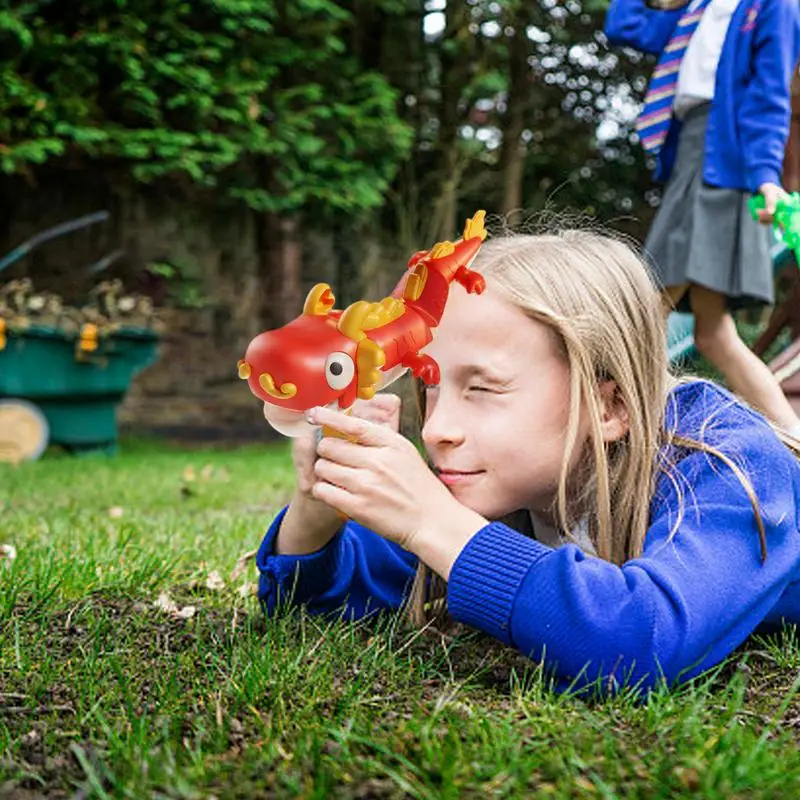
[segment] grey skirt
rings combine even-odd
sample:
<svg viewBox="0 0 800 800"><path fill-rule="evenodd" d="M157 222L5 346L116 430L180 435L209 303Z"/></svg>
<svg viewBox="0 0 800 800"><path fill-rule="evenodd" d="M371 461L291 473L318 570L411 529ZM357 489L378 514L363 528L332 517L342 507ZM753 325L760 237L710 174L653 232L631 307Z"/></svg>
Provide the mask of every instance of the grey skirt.
<svg viewBox="0 0 800 800"><path fill-rule="evenodd" d="M689 283L701 285L726 295L729 310L774 304L773 271L770 254L770 228L752 219L746 204L751 194L738 190L713 187L703 183L702 172L706 130L710 103L691 109L685 118L680 136L676 162L644 246L656 278L663 288ZM678 311L690 311L688 291L678 303Z"/></svg>

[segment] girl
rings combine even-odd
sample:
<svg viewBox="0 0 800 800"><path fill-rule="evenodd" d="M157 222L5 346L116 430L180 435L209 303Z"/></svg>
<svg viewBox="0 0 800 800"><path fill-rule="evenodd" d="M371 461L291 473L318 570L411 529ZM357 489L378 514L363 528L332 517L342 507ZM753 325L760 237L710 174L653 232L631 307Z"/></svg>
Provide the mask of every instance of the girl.
<svg viewBox="0 0 800 800"><path fill-rule="evenodd" d="M354 619L378 609L406 607L417 624L436 612L437 597L453 619L482 630L553 670L558 688L585 686L601 679L603 687L687 680L721 661L753 631L800 619L800 466L786 444L800 445L713 382L675 378L669 373L659 295L643 262L626 244L596 233L568 229L556 235L503 237L485 242L473 268L486 277L487 291L476 297L453 288L440 326L426 350L440 365L441 384L424 388L422 437L428 464L412 443L390 427L322 408L312 410L311 419L359 439L322 438L315 464L303 458L301 442L294 445L299 489L270 526L259 552L260 595L270 615L288 594L315 614L343 610Z"/></svg>
<svg viewBox="0 0 800 800"><path fill-rule="evenodd" d="M790 86L800 53L800 5L797 0L697 0L660 3L671 10L652 9L645 0L611 0L604 29L610 42L659 55L637 126L643 147L656 158L655 179L666 183L663 199L645 243L664 293L665 306L693 312L696 348L718 368L733 391L799 436L800 423L770 370L740 339L730 311L774 303L769 228L752 220L746 205L751 193L764 194L767 210L760 215L763 223L770 222L778 199L786 195L780 184L791 111Z"/></svg>

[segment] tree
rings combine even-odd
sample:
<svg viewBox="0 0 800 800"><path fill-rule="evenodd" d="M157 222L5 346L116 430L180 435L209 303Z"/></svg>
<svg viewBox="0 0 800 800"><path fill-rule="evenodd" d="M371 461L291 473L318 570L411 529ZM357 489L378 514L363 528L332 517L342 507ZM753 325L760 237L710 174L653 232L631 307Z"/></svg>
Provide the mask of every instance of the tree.
<svg viewBox="0 0 800 800"><path fill-rule="evenodd" d="M276 322L298 287L296 270L280 275L301 210L322 219L336 211L352 214L381 205L388 186L411 143L411 130L396 113L397 93L377 70L364 70L345 42L353 20L347 3L330 0L173 0L87 0L78 4L59 4L44 0L15 5L6 0L0 14L0 79L4 87L0 100L0 169L33 178L41 167L112 170L140 182L166 181L183 191L214 189L214 200L246 206L263 216L265 282L283 287L284 296L273 292L266 308Z"/></svg>
<svg viewBox="0 0 800 800"><path fill-rule="evenodd" d="M397 205L419 222L412 236L418 240L455 233L458 220L481 206L507 214L516 209L537 210L551 204L615 218L621 215L649 215L654 198L648 166L631 124L649 72L649 59L630 50L609 50L602 33L605 0L503 0L450 0L435 6L446 20L439 33L426 37L424 79L413 97L416 136L413 161L395 180ZM631 231L642 230L643 222L627 225Z"/></svg>

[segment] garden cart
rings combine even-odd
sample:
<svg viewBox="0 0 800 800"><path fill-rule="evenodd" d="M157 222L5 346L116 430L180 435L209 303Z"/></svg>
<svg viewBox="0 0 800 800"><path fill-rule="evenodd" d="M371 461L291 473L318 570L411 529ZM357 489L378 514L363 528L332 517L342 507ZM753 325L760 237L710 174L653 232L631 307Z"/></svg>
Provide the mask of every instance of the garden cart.
<svg viewBox="0 0 800 800"><path fill-rule="evenodd" d="M58 295L36 292L28 277L0 284L0 460L17 462L39 458L49 443L59 445L73 453L99 452L114 453L117 446L116 408L123 401L134 375L157 360L159 336L150 298L123 295L121 281L103 281L92 291L91 302L79 309L66 306ZM44 231L0 260L0 272L44 240L108 219L108 212L98 212ZM94 274L118 256L118 252L92 265Z"/></svg>

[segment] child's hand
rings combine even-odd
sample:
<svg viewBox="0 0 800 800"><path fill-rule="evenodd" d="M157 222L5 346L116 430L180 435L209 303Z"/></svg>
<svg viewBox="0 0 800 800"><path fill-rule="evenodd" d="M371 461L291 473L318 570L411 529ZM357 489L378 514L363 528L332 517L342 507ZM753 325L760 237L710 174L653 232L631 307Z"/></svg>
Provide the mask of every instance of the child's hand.
<svg viewBox="0 0 800 800"><path fill-rule="evenodd" d="M316 502L310 493L315 480L314 464L317 456L315 429L310 429L306 434L293 438L292 447L292 458L296 476L297 490L304 500ZM378 393L369 401L358 399L354 404L351 412L351 416L385 426L395 432L399 431L401 406L401 398L395 394Z"/></svg>
<svg viewBox="0 0 800 800"><path fill-rule="evenodd" d="M460 505L429 468L413 443L394 430L323 408L315 408L309 420L312 424L328 426L348 435L357 437L357 442L335 437L324 437L317 447L318 458L315 464L315 482L311 488L312 496L408 550L415 552L415 545L421 531L429 531L440 522L457 513Z"/></svg>
<svg viewBox="0 0 800 800"><path fill-rule="evenodd" d="M772 222L774 217L778 201L789 196L782 187L776 184L770 183L765 183L759 189L759 193L764 196L765 202L765 209L757 211L759 220L762 224L768 224Z"/></svg>

